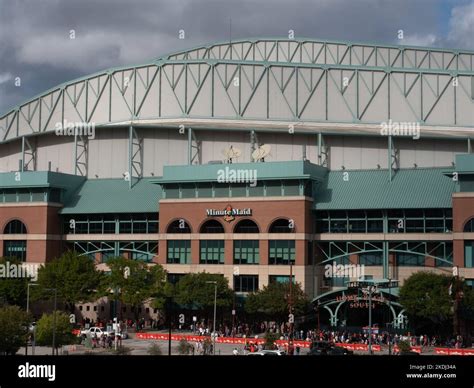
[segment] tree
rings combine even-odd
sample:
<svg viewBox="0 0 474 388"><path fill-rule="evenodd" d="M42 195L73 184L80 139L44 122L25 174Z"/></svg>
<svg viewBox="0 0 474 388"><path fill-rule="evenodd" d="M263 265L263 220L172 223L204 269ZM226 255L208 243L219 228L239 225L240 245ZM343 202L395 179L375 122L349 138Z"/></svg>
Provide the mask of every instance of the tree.
<svg viewBox="0 0 474 388"><path fill-rule="evenodd" d="M229 287L227 279L221 275L203 272L184 275L175 286L175 302L190 308L197 308L202 310L209 316L214 307L215 285L207 282L217 282L217 293L216 304L218 308L229 307L233 301L233 291Z"/></svg>
<svg viewBox="0 0 474 388"><path fill-rule="evenodd" d="M181 355L187 355L191 354L193 349L193 345L190 343L184 338L182 339L181 339L178 345L178 353Z"/></svg>
<svg viewBox="0 0 474 388"><path fill-rule="evenodd" d="M6 355L14 355L18 351L20 347L25 345L28 333L28 315L17 306L6 306L0 309L0 353Z"/></svg>
<svg viewBox="0 0 474 388"><path fill-rule="evenodd" d="M285 283L273 282L256 292L249 294L245 302L245 311L250 314L256 316L269 319L274 319L280 322L288 321L290 286L289 282ZM309 305L309 301L301 288L301 284L297 283L292 285L292 298L293 314L296 316L304 314L307 310Z"/></svg>
<svg viewBox="0 0 474 388"><path fill-rule="evenodd" d="M57 289L57 294L58 302L63 302L70 313L74 313L76 303L93 301L104 294L104 282L105 276L103 272L96 269L95 263L89 258L85 256L80 256L75 252L69 251L64 253L61 257L57 258L41 267L38 272L38 281L39 287L35 287L34 294L36 298L51 298L52 294L51 289Z"/></svg>
<svg viewBox="0 0 474 388"><path fill-rule="evenodd" d="M55 347L57 348L67 344L71 344L75 342L75 337L72 331L73 328L70 322L68 315L60 311L56 311L51 314L43 314L37 323L36 334L36 341L38 345L48 346L52 346L53 332L53 328L55 328ZM56 316L56 322L54 322L54 316Z"/></svg>
<svg viewBox="0 0 474 388"><path fill-rule="evenodd" d="M107 263L111 271L107 281L108 287L112 290L118 290L116 294L124 304L132 305L136 321L138 318L138 307L142 306L146 301L151 301L157 308L163 305L165 297L166 287L166 272L161 265L155 264L149 265L142 261L131 260L121 257L110 259Z"/></svg>
<svg viewBox="0 0 474 388"><path fill-rule="evenodd" d="M265 334L265 338L264 336L265 342L263 346L265 350L274 350L275 348L275 343L278 339L278 337L276 333L272 333L269 331L268 330Z"/></svg>
<svg viewBox="0 0 474 388"><path fill-rule="evenodd" d="M437 274L430 272L421 271L413 274L408 278L405 281L399 292L400 297L399 301L405 309L409 317L415 328L419 328L425 326L433 326L439 327L443 325L449 324L452 317L452 299L449 293L449 289L452 278L445 275Z"/></svg>
<svg viewBox="0 0 474 388"><path fill-rule="evenodd" d="M11 265L20 265L23 263L16 258L0 258L0 266L5 274L0 277L0 303L12 305L18 305L20 306L25 305L27 293L27 285L30 280L28 277L10 277L11 273L8 273Z"/></svg>
<svg viewBox="0 0 474 388"><path fill-rule="evenodd" d="M405 309L414 328L422 328L439 330L444 331L444 334L451 334L453 329L452 324L456 294L462 295L459 307L460 311L467 318L474 315L474 293L466 284L464 280L441 274L437 274L423 271L412 274L404 283L400 290L400 302Z"/></svg>

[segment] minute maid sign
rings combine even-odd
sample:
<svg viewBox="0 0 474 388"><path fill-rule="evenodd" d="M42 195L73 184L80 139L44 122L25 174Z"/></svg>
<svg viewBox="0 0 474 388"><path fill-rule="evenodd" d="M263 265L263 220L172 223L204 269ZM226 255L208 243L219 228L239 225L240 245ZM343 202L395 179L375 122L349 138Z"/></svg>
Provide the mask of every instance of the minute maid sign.
<svg viewBox="0 0 474 388"><path fill-rule="evenodd" d="M251 208L239 209L234 209L231 205L227 205L225 209L221 210L211 209L206 209L206 212L208 217L217 216L223 216L224 220L228 222L230 222L234 220L236 216L251 216L252 214L252 210Z"/></svg>

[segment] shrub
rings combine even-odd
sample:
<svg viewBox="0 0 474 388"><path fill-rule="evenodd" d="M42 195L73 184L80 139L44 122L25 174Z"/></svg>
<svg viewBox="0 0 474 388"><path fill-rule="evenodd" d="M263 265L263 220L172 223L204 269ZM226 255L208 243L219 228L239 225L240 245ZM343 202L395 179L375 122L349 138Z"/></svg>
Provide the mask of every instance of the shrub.
<svg viewBox="0 0 474 388"><path fill-rule="evenodd" d="M162 355L162 351L160 347L157 343L152 343L147 350L147 353L150 355Z"/></svg>

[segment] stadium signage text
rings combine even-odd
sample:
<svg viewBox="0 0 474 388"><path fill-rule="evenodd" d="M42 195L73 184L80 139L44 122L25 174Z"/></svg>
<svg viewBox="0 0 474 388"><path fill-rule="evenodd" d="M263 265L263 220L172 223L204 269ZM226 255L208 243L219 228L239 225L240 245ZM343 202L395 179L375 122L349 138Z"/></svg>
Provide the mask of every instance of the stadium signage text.
<svg viewBox="0 0 474 388"><path fill-rule="evenodd" d="M227 205L225 209L221 210L213 209L206 209L206 212L208 217L217 216L223 216L224 220L228 222L230 222L234 220L236 215L237 216L251 216L252 214L252 209L250 208L238 209L234 209L231 205Z"/></svg>

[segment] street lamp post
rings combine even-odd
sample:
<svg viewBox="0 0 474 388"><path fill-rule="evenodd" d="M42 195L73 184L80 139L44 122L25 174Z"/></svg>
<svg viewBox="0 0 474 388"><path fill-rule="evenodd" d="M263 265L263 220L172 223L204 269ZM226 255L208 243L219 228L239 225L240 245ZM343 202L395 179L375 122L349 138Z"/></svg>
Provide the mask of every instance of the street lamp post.
<svg viewBox="0 0 474 388"><path fill-rule="evenodd" d="M54 300L53 319L53 326L52 345L52 355L56 354L55 353L56 339L56 320L57 300L57 289L55 288L49 288L45 290L52 291L54 291Z"/></svg>
<svg viewBox="0 0 474 388"><path fill-rule="evenodd" d="M27 316L29 312L29 300L30 290L30 286L36 286L39 284L33 283L28 283L27 286L27 292L26 309ZM33 332L32 349L32 353L34 356L34 352L35 334L35 327L33 327ZM28 355L28 340L27 338L25 349L25 355ZM29 331L29 326L28 329Z"/></svg>
<svg viewBox="0 0 474 388"><path fill-rule="evenodd" d="M368 286L369 298L369 346L368 344L369 350L369 354L372 355L372 294L373 290L372 287L374 287L370 285Z"/></svg>
<svg viewBox="0 0 474 388"><path fill-rule="evenodd" d="M214 310L213 329L213 355L215 355L216 333L216 314L217 294L217 281L206 281L206 283L210 284L214 284L215 289L214 296Z"/></svg>
<svg viewBox="0 0 474 388"><path fill-rule="evenodd" d="M388 354L391 355L391 329L393 324L393 320L392 323L389 324L388 333ZM388 279L389 285L389 296L388 294L389 299L388 303L389 309L389 316L390 318L392 314L391 307L391 278Z"/></svg>

